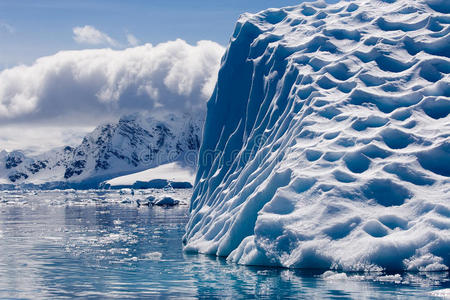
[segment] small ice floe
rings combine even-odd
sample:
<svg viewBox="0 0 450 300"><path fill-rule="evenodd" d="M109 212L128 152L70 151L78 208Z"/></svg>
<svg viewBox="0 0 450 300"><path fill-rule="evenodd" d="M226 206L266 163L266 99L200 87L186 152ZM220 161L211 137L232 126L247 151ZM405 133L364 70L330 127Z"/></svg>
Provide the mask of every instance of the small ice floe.
<svg viewBox="0 0 450 300"><path fill-rule="evenodd" d="M160 252L154 251L156 252L150 252L143 255L144 259L157 261L161 260L162 256L162 253Z"/></svg>
<svg viewBox="0 0 450 300"><path fill-rule="evenodd" d="M342 280L347 280L348 278L346 274L344 273L339 273L331 271L327 271L322 274L322 278L325 280L333 281Z"/></svg>
<svg viewBox="0 0 450 300"><path fill-rule="evenodd" d="M389 275L379 276L374 280L381 282L390 282L398 284L402 282L402 276L400 274L397 274L393 275Z"/></svg>
<svg viewBox="0 0 450 300"><path fill-rule="evenodd" d="M155 201L153 205L162 206L173 206L178 205L180 201L172 198L173 197L167 196L163 196Z"/></svg>
<svg viewBox="0 0 450 300"><path fill-rule="evenodd" d="M138 199L137 198L136 203L138 207L143 206L150 206L151 203L149 201L145 200Z"/></svg>
<svg viewBox="0 0 450 300"><path fill-rule="evenodd" d="M128 204L132 203L131 199L130 198L126 198L122 200L121 203L124 204Z"/></svg>
<svg viewBox="0 0 450 300"><path fill-rule="evenodd" d="M149 196L144 200L139 200L141 199L136 200L137 205L138 207L143 206L154 206L152 205L161 206L173 206L177 205L181 202L180 201L166 195L164 195L158 198L154 196Z"/></svg>
<svg viewBox="0 0 450 300"><path fill-rule="evenodd" d="M151 204L152 204L156 201L156 197L151 195L147 197L146 196L146 201Z"/></svg>
<svg viewBox="0 0 450 300"><path fill-rule="evenodd" d="M120 195L132 194L133 196L134 192L132 192L132 190L128 188L122 188L124 189L120 189L119 192Z"/></svg>

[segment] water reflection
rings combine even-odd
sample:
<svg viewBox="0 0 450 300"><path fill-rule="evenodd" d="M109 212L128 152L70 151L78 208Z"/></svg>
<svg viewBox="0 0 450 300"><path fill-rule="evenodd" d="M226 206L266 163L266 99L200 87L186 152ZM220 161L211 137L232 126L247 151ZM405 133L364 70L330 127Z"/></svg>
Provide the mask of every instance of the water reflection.
<svg viewBox="0 0 450 300"><path fill-rule="evenodd" d="M227 263L224 259L201 255L182 253L181 240L187 220L187 206L170 209L142 207L138 208L132 204L121 204L120 198L110 202L106 194L102 200L86 205L81 200L76 204L56 201L52 199L36 201L25 197L0 205L0 298L52 298L56 297L105 298L152 298L157 297L206 298L319 299L325 298L330 299L431 298L429 291L449 287L449 273L407 273L399 275L373 274L349 274L325 278L320 271L306 271L269 268L246 267Z"/></svg>

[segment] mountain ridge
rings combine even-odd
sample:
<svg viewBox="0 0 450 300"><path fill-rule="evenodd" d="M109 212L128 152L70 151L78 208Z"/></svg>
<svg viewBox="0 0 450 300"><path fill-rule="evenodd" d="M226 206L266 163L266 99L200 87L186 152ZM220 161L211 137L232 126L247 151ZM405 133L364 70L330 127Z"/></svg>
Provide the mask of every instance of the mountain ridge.
<svg viewBox="0 0 450 300"><path fill-rule="evenodd" d="M121 117L118 122L104 124L97 127L90 133L85 136L80 144L74 147L70 146L61 147L36 156L27 157L22 151L0 152L0 176L3 180L3 184L31 184L49 186L55 185L68 186L94 186L103 181L118 176L145 170L169 162L185 159L184 155L189 152L197 153L200 143L203 120L200 114L194 118L191 114L173 113L153 113L141 112Z"/></svg>

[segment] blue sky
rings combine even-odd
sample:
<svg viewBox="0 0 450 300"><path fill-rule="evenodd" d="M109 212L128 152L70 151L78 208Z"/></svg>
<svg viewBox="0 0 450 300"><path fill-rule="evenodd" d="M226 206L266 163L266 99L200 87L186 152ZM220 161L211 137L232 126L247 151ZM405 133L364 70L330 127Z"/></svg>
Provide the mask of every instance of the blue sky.
<svg viewBox="0 0 450 300"><path fill-rule="evenodd" d="M11 67L20 63L28 64L38 57L52 54L60 50L92 48L99 48L99 45L89 45L76 43L73 38L73 27L89 25L106 34L125 47L127 34L131 34L139 39L142 44L148 42L153 44L181 38L190 43L194 43L199 40L213 40L225 46L232 31L236 20L241 12L255 12L270 7L278 7L299 4L300 0L235 0L221 1L195 0L191 1L181 0L79 0L75 1L63 0L0 0L0 69Z"/></svg>

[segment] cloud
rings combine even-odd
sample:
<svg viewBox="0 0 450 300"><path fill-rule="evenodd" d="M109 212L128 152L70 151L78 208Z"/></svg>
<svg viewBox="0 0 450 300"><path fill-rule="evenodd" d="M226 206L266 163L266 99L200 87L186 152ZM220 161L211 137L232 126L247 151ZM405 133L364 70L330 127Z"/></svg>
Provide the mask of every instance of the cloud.
<svg viewBox="0 0 450 300"><path fill-rule="evenodd" d="M139 45L140 43L139 39L138 39L132 34L127 34L127 40L129 45L134 47Z"/></svg>
<svg viewBox="0 0 450 300"><path fill-rule="evenodd" d="M28 155L36 155L58 147L69 145L73 146L78 145L86 134L94 129L94 126L83 127L85 126L68 127L37 125L31 126L27 126L24 124L17 124L13 125L8 125L0 126L0 152L3 150L9 151L18 150L22 150Z"/></svg>
<svg viewBox="0 0 450 300"><path fill-rule="evenodd" d="M100 45L109 45L115 47L119 46L119 43L106 34L100 31L94 27L89 25L85 25L87 26L73 28L73 38L76 42L81 44Z"/></svg>
<svg viewBox="0 0 450 300"><path fill-rule="evenodd" d="M13 34L15 31L14 27L13 27L9 24L8 23L0 22L0 32L5 32L9 34Z"/></svg>
<svg viewBox="0 0 450 300"><path fill-rule="evenodd" d="M181 39L155 45L148 44L123 50L101 49L94 49L75 51L61 51L54 55L40 58L30 66L23 65L0 71L0 124L25 123L29 124L39 122L68 125L72 124L95 125L104 120L138 110L169 110L184 111L204 109L206 101L210 96L215 85L221 56L225 53L223 46L211 41L201 41L194 45L190 45Z"/></svg>

